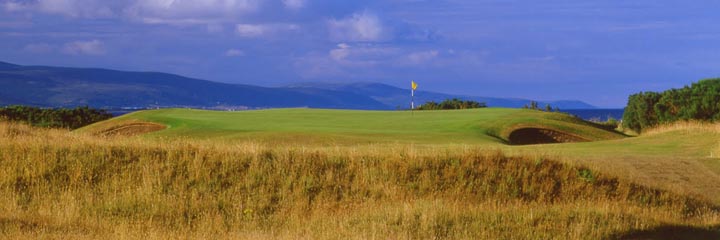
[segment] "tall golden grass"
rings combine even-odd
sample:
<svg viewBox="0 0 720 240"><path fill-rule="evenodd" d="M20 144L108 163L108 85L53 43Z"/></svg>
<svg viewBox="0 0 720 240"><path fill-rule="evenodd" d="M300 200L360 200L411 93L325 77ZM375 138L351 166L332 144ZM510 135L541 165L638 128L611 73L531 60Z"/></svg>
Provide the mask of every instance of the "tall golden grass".
<svg viewBox="0 0 720 240"><path fill-rule="evenodd" d="M705 131L715 133L720 133L720 123L716 123L699 121L691 121L678 121L671 123L659 125L643 131L643 135L654 135L668 132L677 131L685 131L689 132L698 131Z"/></svg>
<svg viewBox="0 0 720 240"><path fill-rule="evenodd" d="M690 121L679 121L667 124L659 125L652 128L648 130L644 131L642 135L646 136L650 136L665 133L671 132L675 132L679 131L688 133L699 132L699 131L709 133L720 134L720 123L700 121L688 120ZM710 158L720 158L720 141L718 141L718 146L710 150Z"/></svg>
<svg viewBox="0 0 720 240"><path fill-rule="evenodd" d="M505 156L502 152L469 147L450 150L427 149L410 145L378 146L360 149L346 148L309 149L301 147L275 148L250 142L227 144L186 140L170 140L166 141L94 137L57 130L38 129L11 123L0 124L0 237L18 239L29 238L117 238L121 239L212 238L252 239L269 238L365 239L369 238L420 239L463 238L498 239L592 239L621 237L626 234L672 226L685 226L698 231L711 229L720 223L720 211L716 206L681 195L645 187L585 168L566 165L549 159L525 156Z"/></svg>

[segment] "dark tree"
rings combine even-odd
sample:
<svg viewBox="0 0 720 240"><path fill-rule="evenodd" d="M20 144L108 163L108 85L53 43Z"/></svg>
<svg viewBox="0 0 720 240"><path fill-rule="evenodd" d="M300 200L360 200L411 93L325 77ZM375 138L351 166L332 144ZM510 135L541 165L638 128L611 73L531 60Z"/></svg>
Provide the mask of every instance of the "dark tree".
<svg viewBox="0 0 720 240"><path fill-rule="evenodd" d="M628 103L623 118L623 127L640 132L644 129L660 124L669 123L680 120L689 120L716 121L720 120L720 79L706 79L680 89L672 89L661 93L651 92L643 92L631 95L628 99Z"/></svg>
<svg viewBox="0 0 720 240"><path fill-rule="evenodd" d="M0 117L10 121L23 122L35 126L55 128L61 128L76 129L93 123L112 118L112 115L104 110L93 109L86 106L73 108L74 109L60 108L55 109L49 108L41 108L15 105L0 108Z"/></svg>
<svg viewBox="0 0 720 240"><path fill-rule="evenodd" d="M463 109L484 108L488 106L484 103L473 101L465 101L455 98L453 99L448 99L443 101L439 103L433 101L429 101L419 107L418 110L440 110Z"/></svg>
<svg viewBox="0 0 720 240"><path fill-rule="evenodd" d="M534 101L531 101L531 106L530 108L534 110L538 110L539 109L538 102Z"/></svg>

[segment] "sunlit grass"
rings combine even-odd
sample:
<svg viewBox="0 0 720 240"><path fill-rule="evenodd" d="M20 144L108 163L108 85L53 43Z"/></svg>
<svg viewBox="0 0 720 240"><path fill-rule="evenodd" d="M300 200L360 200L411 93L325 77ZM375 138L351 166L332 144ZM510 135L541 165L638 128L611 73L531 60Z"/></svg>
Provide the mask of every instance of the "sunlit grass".
<svg viewBox="0 0 720 240"><path fill-rule="evenodd" d="M356 239L379 238L414 239L445 238L506 239L598 239L669 226L686 226L697 231L711 230L720 223L720 213L714 204L672 192L649 188L595 169L561 162L536 154L507 156L497 148L459 145L437 147L411 144L371 144L360 147L302 146L275 147L266 142L222 142L207 140L182 139L104 138L58 130L37 129L18 124L0 123L0 231L0 236L6 238L152 238L240 238L250 239L277 238Z"/></svg>
<svg viewBox="0 0 720 240"><path fill-rule="evenodd" d="M367 111L345 110L303 109L281 109L229 112L210 111L183 109L167 109L136 112L108 121L95 124L80 130L82 132L100 132L129 121L144 121L167 125L167 129L147 135L148 138L183 137L229 141L249 141L285 145L294 145L300 141L306 146L326 146L400 143L405 144L504 144L513 130L522 127L542 127L571 133L592 140L617 139L623 136L619 134L600 129L591 124L565 114L519 109L489 108L485 109L430 111L417 111L413 113L402 111Z"/></svg>

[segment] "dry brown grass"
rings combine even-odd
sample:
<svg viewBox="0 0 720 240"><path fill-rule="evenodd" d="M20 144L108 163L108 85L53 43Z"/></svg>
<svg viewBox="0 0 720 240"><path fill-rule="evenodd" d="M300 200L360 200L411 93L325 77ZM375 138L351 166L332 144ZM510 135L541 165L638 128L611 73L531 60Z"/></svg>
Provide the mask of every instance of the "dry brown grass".
<svg viewBox="0 0 720 240"><path fill-rule="evenodd" d="M653 135L670 132L677 131L694 132L699 131L703 131L715 133L720 133L720 123L716 123L697 121L678 121L672 123L660 125L643 131L642 135Z"/></svg>
<svg viewBox="0 0 720 240"><path fill-rule="evenodd" d="M96 135L113 137L114 136L136 136L148 133L162 130L166 128L164 125L154 123L146 122L131 122L119 125L106 129L101 132L96 133Z"/></svg>
<svg viewBox="0 0 720 240"><path fill-rule="evenodd" d="M450 151L409 145L311 149L299 147L274 148L252 142L227 144L186 140L165 141L94 137L57 130L35 129L23 125L0 123L0 213L0 237L16 239L54 238L98 238L141 239L207 238L250 239L266 238L357 239L377 238L414 239L468 238L483 239L598 239L672 226L685 226L696 232L711 231L720 223L720 213L716 206L681 195L649 188L580 167L575 167L544 158L505 155L499 151L460 146Z"/></svg>

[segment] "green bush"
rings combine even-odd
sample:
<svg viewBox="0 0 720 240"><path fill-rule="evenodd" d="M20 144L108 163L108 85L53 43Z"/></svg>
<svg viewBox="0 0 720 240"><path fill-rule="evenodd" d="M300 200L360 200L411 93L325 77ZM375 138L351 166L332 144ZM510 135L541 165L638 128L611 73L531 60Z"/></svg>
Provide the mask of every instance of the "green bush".
<svg viewBox="0 0 720 240"><path fill-rule="evenodd" d="M41 108L25 106L14 105L0 108L0 118L11 121L19 122L23 122L34 126L54 128L61 128L76 129L93 123L112 118L112 115L104 110L93 109L86 106L82 107L77 107L72 109L64 108Z"/></svg>
<svg viewBox="0 0 720 240"><path fill-rule="evenodd" d="M676 121L685 120L715 121L720 120L720 78L714 79L706 79L680 89L672 89L661 93L653 92L643 92L631 95L628 100L623 119L623 127L630 129L640 133L644 129L661 124L671 123Z"/></svg>
<svg viewBox="0 0 720 240"><path fill-rule="evenodd" d="M448 99L443 101L439 103L433 101L429 101L419 107L418 110L441 110L462 109L484 108L488 106L484 103L469 100L465 101L460 99L454 98L452 99Z"/></svg>
<svg viewBox="0 0 720 240"><path fill-rule="evenodd" d="M590 183L595 182L595 177L590 169L584 168L582 168L578 170L578 176L583 180Z"/></svg>

